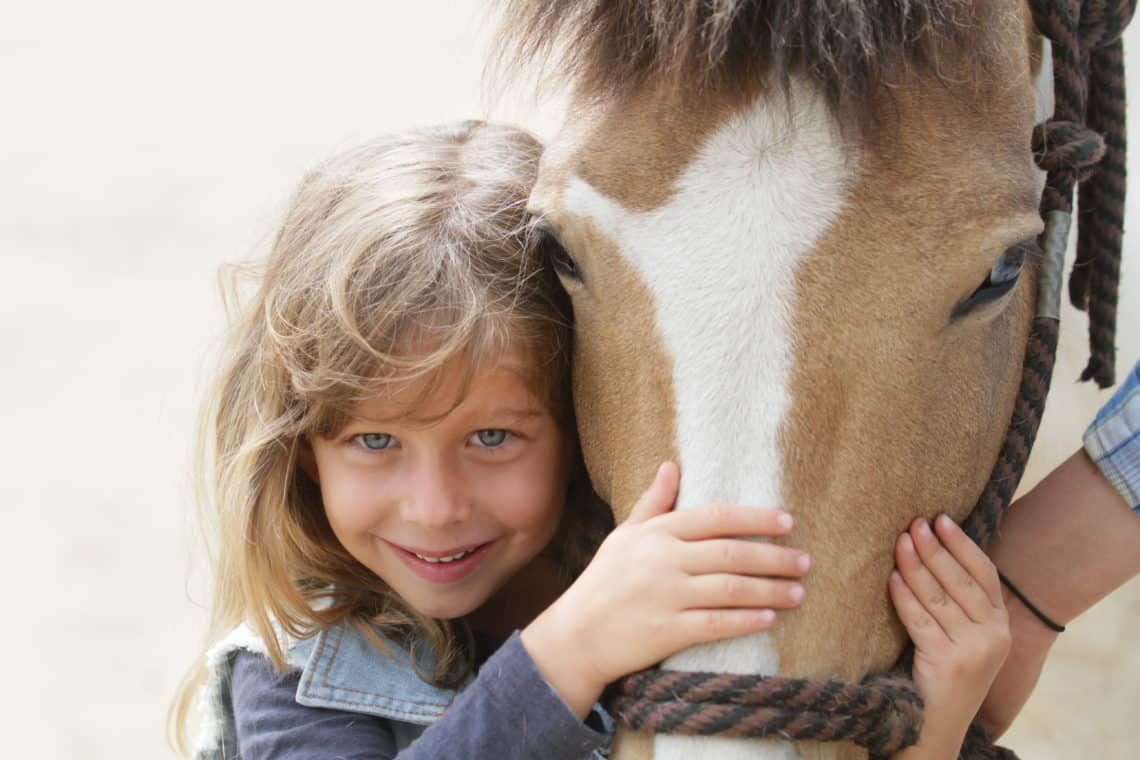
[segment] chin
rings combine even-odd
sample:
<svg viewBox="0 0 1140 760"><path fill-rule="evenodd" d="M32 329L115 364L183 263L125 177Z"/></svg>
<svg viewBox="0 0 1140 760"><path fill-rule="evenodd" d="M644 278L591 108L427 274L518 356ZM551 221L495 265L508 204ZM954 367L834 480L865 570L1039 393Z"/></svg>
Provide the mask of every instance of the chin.
<svg viewBox="0 0 1140 760"><path fill-rule="evenodd" d="M416 610L427 617L444 620L452 620L464 617L477 609L482 604L482 600L465 600L461 602L449 603L440 603L436 599L434 602L423 605L416 605Z"/></svg>

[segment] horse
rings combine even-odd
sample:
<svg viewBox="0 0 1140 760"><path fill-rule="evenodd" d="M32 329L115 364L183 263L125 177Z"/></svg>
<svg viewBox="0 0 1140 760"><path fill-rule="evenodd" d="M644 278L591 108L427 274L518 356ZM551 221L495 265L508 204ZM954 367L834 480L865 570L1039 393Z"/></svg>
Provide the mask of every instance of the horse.
<svg viewBox="0 0 1140 760"><path fill-rule="evenodd" d="M668 669L855 679L890 668L906 642L885 592L895 538L915 516L964 518L983 492L1013 412L1036 297L1044 174L1034 163L1030 134L1054 110L1050 49L1024 0L805 0L785 3L772 0L504 0L503 59L509 68L546 61L570 84L569 116L544 155L528 206L557 245L554 265L572 300L575 324L573 391L585 461L595 488L622 521L662 460L678 460L683 475L677 510L722 501L786 508L798 521L790 542L814 555L805 603L769 632L682 652L662 664ZM620 760L866 757L865 750L851 744L660 735L620 731L612 755Z"/></svg>

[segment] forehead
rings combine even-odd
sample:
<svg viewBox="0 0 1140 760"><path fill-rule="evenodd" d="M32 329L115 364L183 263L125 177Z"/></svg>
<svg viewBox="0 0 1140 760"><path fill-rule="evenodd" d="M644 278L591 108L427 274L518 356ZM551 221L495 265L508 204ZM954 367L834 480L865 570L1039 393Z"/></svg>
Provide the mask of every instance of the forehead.
<svg viewBox="0 0 1140 760"><path fill-rule="evenodd" d="M463 358L455 358L435 371L414 379L383 384L374 396L354 404L349 413L351 419L364 422L389 422L397 420L424 425L435 424L445 419L492 414L503 416L527 417L540 416L546 412L523 368L506 363L471 367Z"/></svg>

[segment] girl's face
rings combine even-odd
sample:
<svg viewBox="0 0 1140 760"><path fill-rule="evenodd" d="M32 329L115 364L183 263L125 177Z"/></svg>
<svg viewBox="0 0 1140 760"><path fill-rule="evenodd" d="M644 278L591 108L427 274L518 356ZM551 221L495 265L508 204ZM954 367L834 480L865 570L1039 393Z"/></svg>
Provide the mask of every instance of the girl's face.
<svg viewBox="0 0 1140 760"><path fill-rule="evenodd" d="M346 427L334 439L311 438L312 459L304 466L320 486L327 518L338 540L352 556L376 574L418 612L434 618L458 618L477 610L549 543L558 526L565 499L570 457L566 437L549 410L536 398L520 375L502 365L478 371L461 403L448 412L459 392L465 368L458 360L445 367L439 389L409 415L406 399L417 399L428 380L410 384L392 397L357 404Z"/></svg>

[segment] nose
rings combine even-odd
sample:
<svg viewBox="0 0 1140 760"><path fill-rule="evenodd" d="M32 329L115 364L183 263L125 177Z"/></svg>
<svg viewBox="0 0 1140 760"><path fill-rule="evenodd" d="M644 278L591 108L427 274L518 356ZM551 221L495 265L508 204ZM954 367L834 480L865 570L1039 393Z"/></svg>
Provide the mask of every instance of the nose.
<svg viewBox="0 0 1140 760"><path fill-rule="evenodd" d="M455 464L433 458L426 458L415 464L409 478L404 497L401 501L401 516L404 521L428 528L439 528L463 522L471 515L469 494L462 475Z"/></svg>

